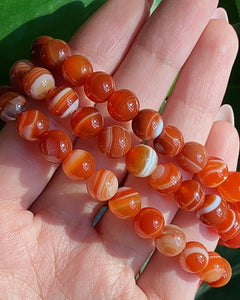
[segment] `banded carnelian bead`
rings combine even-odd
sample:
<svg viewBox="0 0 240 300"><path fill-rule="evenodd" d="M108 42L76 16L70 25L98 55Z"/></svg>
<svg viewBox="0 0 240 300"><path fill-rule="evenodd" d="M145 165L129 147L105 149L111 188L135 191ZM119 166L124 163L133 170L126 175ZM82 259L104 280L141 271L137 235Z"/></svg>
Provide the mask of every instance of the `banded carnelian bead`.
<svg viewBox="0 0 240 300"><path fill-rule="evenodd" d="M223 240L227 240L232 239L236 236L237 236L240 231L240 215L232 209L228 209L226 217L224 221L219 225L216 228L219 235Z"/></svg>
<svg viewBox="0 0 240 300"><path fill-rule="evenodd" d="M145 238L154 238L158 236L163 231L165 223L164 218L161 212L154 208L150 207L145 207L140 210L138 214L134 217L133 225L136 232L140 237Z"/></svg>
<svg viewBox="0 0 240 300"><path fill-rule="evenodd" d="M141 198L138 192L132 188L128 187L122 187L120 188L119 188L116 194L109 200L108 205L109 208L113 215L121 219L133 218L137 215L141 208Z"/></svg>
<svg viewBox="0 0 240 300"><path fill-rule="evenodd" d="M235 237L231 239L226 240L222 239L219 240L219 244L222 245L223 245L229 248L240 248L240 230Z"/></svg>
<svg viewBox="0 0 240 300"><path fill-rule="evenodd" d="M229 172L228 178L220 185L218 187L218 191L223 198L230 202L236 202L240 201L240 172L236 171L234 172Z"/></svg>
<svg viewBox="0 0 240 300"><path fill-rule="evenodd" d="M49 41L53 39L52 37L48 36L39 36L34 42L32 46L31 53L31 59L34 64L40 66L42 65L41 56L42 47Z"/></svg>
<svg viewBox="0 0 240 300"><path fill-rule="evenodd" d="M8 92L19 92L18 89L12 86L0 86L0 96L5 93Z"/></svg>
<svg viewBox="0 0 240 300"><path fill-rule="evenodd" d="M209 286L214 287L221 287L227 284L231 278L232 274L232 270L231 266L227 260L223 258L222 259L224 263L224 271L221 277L221 278L216 281L209 283L211 282L206 282Z"/></svg>
<svg viewBox="0 0 240 300"><path fill-rule="evenodd" d="M34 65L28 60L19 60L13 64L9 72L9 77L11 82L13 86L21 90L23 89L23 78L26 73L34 67Z"/></svg>

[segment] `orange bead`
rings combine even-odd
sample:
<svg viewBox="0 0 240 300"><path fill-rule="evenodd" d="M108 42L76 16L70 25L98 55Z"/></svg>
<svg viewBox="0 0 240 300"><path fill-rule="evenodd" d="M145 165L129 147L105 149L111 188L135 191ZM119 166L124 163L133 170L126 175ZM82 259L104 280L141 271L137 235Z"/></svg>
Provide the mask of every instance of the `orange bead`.
<svg viewBox="0 0 240 300"><path fill-rule="evenodd" d="M183 181L181 186L178 190L174 195L175 200L176 200L179 207L184 210L189 211L194 211L201 207L204 201L205 197L205 192L204 188L200 185L200 183L194 180L186 180L184 181Z"/></svg>
<svg viewBox="0 0 240 300"><path fill-rule="evenodd" d="M149 140L154 139L158 136L159 136L163 128L163 120L161 116L158 112L151 109L142 109L144 110L139 111L138 115L133 119L132 124L132 129L136 136L143 140Z"/></svg>
<svg viewBox="0 0 240 300"><path fill-rule="evenodd" d="M101 103L107 101L110 96L112 95L115 90L115 83L112 76L103 72L94 72L86 78L84 85L84 89L85 93L89 99L96 103Z"/></svg>
<svg viewBox="0 0 240 300"><path fill-rule="evenodd" d="M9 77L11 82L13 86L21 90L23 89L23 78L26 73L34 67L34 65L28 60L19 60L13 64L9 72Z"/></svg>
<svg viewBox="0 0 240 300"><path fill-rule="evenodd" d="M128 187L122 187L120 188L119 188L116 194L109 200L108 205L109 208L113 215L117 217L117 218L124 219L135 217L137 215L141 208L141 198L138 192L132 188Z"/></svg>
<svg viewBox="0 0 240 300"><path fill-rule="evenodd" d="M108 111L112 118L118 121L126 122L131 120L138 114L140 105L139 101L134 93L128 90L124 89L123 90L119 90L113 93L109 99L108 100L107 107Z"/></svg>
<svg viewBox="0 0 240 300"><path fill-rule="evenodd" d="M84 150L78 149L73 149L67 156L63 161L62 163L62 167L64 172L70 179L78 181L86 180L87 179L93 174L95 165L94 160L94 159L90 153Z"/></svg>
<svg viewBox="0 0 240 300"><path fill-rule="evenodd" d="M206 282L209 286L214 287L221 287L227 284L231 278L232 274L232 270L231 266L227 260L223 258L221 259L223 260L225 265L224 266L224 270L223 274L219 280L218 278L218 280L211 283L207 282Z"/></svg>
<svg viewBox="0 0 240 300"><path fill-rule="evenodd" d="M134 228L136 232L140 237L145 238L154 238L156 237L163 231L165 223L164 218L161 212L154 208L150 207L146 207L141 209L139 213L134 217L134 223L133 221Z"/></svg>
<svg viewBox="0 0 240 300"><path fill-rule="evenodd" d="M62 74L65 80L71 84L75 86L81 86L83 85L85 80L93 71L92 65L86 57L79 55L73 55L65 59L62 65Z"/></svg>
<svg viewBox="0 0 240 300"><path fill-rule="evenodd" d="M18 89L12 86L0 86L0 96L5 93L8 92L19 92Z"/></svg>
<svg viewBox="0 0 240 300"><path fill-rule="evenodd" d="M240 202L230 202L229 204L230 208L231 208L239 214L240 214Z"/></svg>
<svg viewBox="0 0 240 300"><path fill-rule="evenodd" d="M219 244L225 246L229 248L240 248L240 230L235 237L231 239L226 240L222 239L220 239Z"/></svg>
<svg viewBox="0 0 240 300"><path fill-rule="evenodd" d="M240 201L240 172L236 171L234 172L229 172L228 178L220 185L218 187L218 191L223 198L230 202L236 202Z"/></svg>
<svg viewBox="0 0 240 300"><path fill-rule="evenodd" d="M208 154L206 148L202 145L196 142L187 142L183 147L180 153L176 156L178 164L179 164L182 169L191 173L197 173L201 171L205 166L207 163L208 158Z"/></svg>
<svg viewBox="0 0 240 300"><path fill-rule="evenodd" d="M108 156L108 157L113 158L120 158L124 156L128 151L131 147L131 137L129 133L126 129L122 127L117 125L113 125L105 128L98 134L98 142L97 140L98 146L100 151Z"/></svg>
<svg viewBox="0 0 240 300"><path fill-rule="evenodd" d="M54 38L50 37L51 36L39 36L34 42L31 49L31 59L34 64L40 66L42 65L41 57L40 57L43 45Z"/></svg>
<svg viewBox="0 0 240 300"><path fill-rule="evenodd" d="M218 228L216 228L219 235L223 240L227 240L232 239L236 236L237 236L240 231L240 215L232 209L228 209L226 218L225 219L221 224L216 227Z"/></svg>
<svg viewBox="0 0 240 300"><path fill-rule="evenodd" d="M96 108L92 107L81 107L74 112L73 113L71 117L71 126L73 131L75 135L81 138L91 138L97 136L99 133L103 128L103 119L100 113Z"/></svg>
<svg viewBox="0 0 240 300"><path fill-rule="evenodd" d="M99 169L94 172L88 180L87 183L87 188L90 195L93 199L100 201L106 201L112 198L116 193L118 189L118 180L114 173L109 170L103 169Z"/></svg>
<svg viewBox="0 0 240 300"><path fill-rule="evenodd" d="M42 134L46 131L47 131L49 127L49 123L48 119L43 113L38 110L30 110L23 112L19 117L17 123L17 129L20 136L27 140L32 141L37 140L40 136Z"/></svg>
<svg viewBox="0 0 240 300"><path fill-rule="evenodd" d="M70 138L67 134L60 130L50 130L52 131L48 131L41 135L40 149L41 151L42 156L48 161L54 163L61 163L68 155L72 150L72 142Z"/></svg>
<svg viewBox="0 0 240 300"><path fill-rule="evenodd" d="M182 134L176 127L168 125L169 126L163 126L163 129L159 136L155 138L153 142L154 146L154 147L159 154L165 155L169 157L172 157L176 155L180 152L183 147L184 143L184 139Z"/></svg>
<svg viewBox="0 0 240 300"><path fill-rule="evenodd" d="M127 153L125 157L126 167L130 173L138 177L146 177L150 175L156 169L158 161L158 158L156 153L154 149L147 145L141 144L132 147Z"/></svg>

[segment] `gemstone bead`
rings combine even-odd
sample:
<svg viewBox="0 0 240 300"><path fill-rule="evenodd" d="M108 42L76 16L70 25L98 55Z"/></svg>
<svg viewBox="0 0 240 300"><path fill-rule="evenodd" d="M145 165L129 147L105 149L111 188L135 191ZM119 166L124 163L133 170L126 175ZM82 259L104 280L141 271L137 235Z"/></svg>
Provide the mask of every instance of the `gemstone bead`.
<svg viewBox="0 0 240 300"><path fill-rule="evenodd" d="M228 178L220 185L218 187L218 191L223 198L230 202L236 202L240 201L240 172L236 171L234 172L229 172Z"/></svg>
<svg viewBox="0 0 240 300"><path fill-rule="evenodd" d="M52 37L48 36L39 36L34 42L31 49L31 59L34 64L40 66L42 66L41 56L40 56L42 49L43 45L47 43L49 41L53 39Z"/></svg>
<svg viewBox="0 0 240 300"><path fill-rule="evenodd" d="M62 163L62 167L64 172L70 179L78 181L86 180L87 179L93 174L95 165L94 159L90 153L84 150L78 149L73 149L67 156L63 161Z"/></svg>
<svg viewBox="0 0 240 300"><path fill-rule="evenodd" d="M170 162L165 163L159 164L152 174L150 175L149 180L150 184L154 189L160 193L165 194L173 193L177 191L180 187L182 182L182 177L180 169L177 166Z"/></svg>
<svg viewBox="0 0 240 300"><path fill-rule="evenodd" d="M26 73L34 67L34 66L31 61L27 60L19 60L13 64L9 72L9 77L11 82L13 86L21 90L23 89L23 78Z"/></svg>
<svg viewBox="0 0 240 300"><path fill-rule="evenodd" d="M186 237L184 233L181 228L175 225L171 224L172 225L166 225L160 235L155 238L155 245L158 251L162 253L163 255L168 256L175 256L179 254L184 250L186 243Z"/></svg>
<svg viewBox="0 0 240 300"><path fill-rule="evenodd" d="M208 154L206 148L202 145L196 142L187 142L183 147L180 153L176 156L178 164L179 164L182 169L191 173L197 173L201 171L205 166L207 163L208 158Z"/></svg>
<svg viewBox="0 0 240 300"><path fill-rule="evenodd" d="M130 173L138 177L146 177L150 175L156 169L158 161L158 158L156 153L154 149L147 145L141 144L132 147L127 153L125 157L126 167Z"/></svg>
<svg viewBox="0 0 240 300"><path fill-rule="evenodd" d="M140 237L145 238L154 238L156 237L163 231L165 223L164 218L161 212L154 208L150 207L146 207L141 209L139 213L134 217L134 223L133 221L134 228L136 232Z"/></svg>
<svg viewBox="0 0 240 300"><path fill-rule="evenodd" d="M12 86L0 86L0 96L5 93L8 92L19 92L17 88L15 88Z"/></svg>
<svg viewBox="0 0 240 300"><path fill-rule="evenodd" d="M181 186L178 190L174 195L175 200L176 200L179 207L184 210L189 211L194 211L201 207L204 201L205 197L205 192L204 188L200 185L200 183L194 180L186 180L184 181L183 181Z"/></svg>
<svg viewBox="0 0 240 300"><path fill-rule="evenodd" d="M222 259L224 262L224 270L223 274L220 279L219 279L216 281L209 283L210 282L206 282L209 286L214 287L221 287L227 284L231 278L232 274L232 270L231 266L227 260L223 258Z"/></svg>
<svg viewBox="0 0 240 300"><path fill-rule="evenodd" d="M239 214L240 214L240 202L230 202L228 203L230 207L231 208Z"/></svg>
<svg viewBox="0 0 240 300"><path fill-rule="evenodd" d="M240 232L238 232L236 236L234 238L226 240L222 239L220 239L219 244L222 245L223 245L229 248L240 248Z"/></svg>
<svg viewBox="0 0 240 300"><path fill-rule="evenodd" d="M124 89L123 90L119 90L113 93L109 99L108 98L107 108L109 113L113 119L124 122L129 121L136 117L139 111L140 104L138 99L134 93L128 90Z"/></svg>
<svg viewBox="0 0 240 300"><path fill-rule="evenodd" d="M92 107L81 107L74 112L73 113L71 117L71 126L73 131L75 135L81 138L91 138L97 136L99 133L103 128L103 119L100 113L96 108Z"/></svg>
<svg viewBox="0 0 240 300"><path fill-rule="evenodd" d="M60 86L50 90L47 95L46 102L48 110L53 114L61 118L65 118L69 116L78 108L79 104L79 100L78 95L72 88L64 86Z"/></svg>
<svg viewBox="0 0 240 300"><path fill-rule="evenodd" d="M236 236L237 236L240 231L240 215L232 209L228 209L226 217L224 221L219 225L216 228L219 235L223 240L227 240L232 239Z"/></svg>
<svg viewBox="0 0 240 300"><path fill-rule="evenodd" d="M17 129L20 136L27 140L32 141L37 140L40 136L42 134L46 131L47 131L49 127L49 123L48 119L43 113L38 110L29 110L20 114L20 115L17 121Z"/></svg>
<svg viewBox="0 0 240 300"><path fill-rule="evenodd" d="M137 215L141 208L141 198L138 192L132 188L128 187L122 187L120 188L119 188L116 194L109 200L108 205L109 208L113 215L121 219L133 218Z"/></svg>
<svg viewBox="0 0 240 300"><path fill-rule="evenodd" d="M96 200L101 201L106 201L112 198L116 193L118 189L118 180L114 173L109 170L103 169L99 169L94 172L88 180L87 183L87 188L90 195L90 196Z"/></svg>
<svg viewBox="0 0 240 300"><path fill-rule="evenodd" d="M52 131L48 131L41 135L40 148L42 156L48 161L54 163L61 163L68 155L72 150L72 142L69 136L64 132L60 130L50 130Z"/></svg>
<svg viewBox="0 0 240 300"><path fill-rule="evenodd" d="M153 142L155 150L160 154L165 155L169 157L172 157L176 155L180 152L184 145L184 139L182 134L176 127L169 125L165 126L163 126L163 129L159 136L155 138Z"/></svg>
<svg viewBox="0 0 240 300"><path fill-rule="evenodd" d="M41 100L45 99L49 90L55 87L55 82L54 78L50 72L47 69L39 67L35 67L26 73L23 79L23 87L26 94L30 97L37 100Z"/></svg>
<svg viewBox="0 0 240 300"><path fill-rule="evenodd" d="M113 158L120 158L124 156L128 151L131 147L131 137L129 133L126 129L122 127L117 125L113 125L113 126L106 127L98 134L98 138L97 143L100 151L108 156L108 157Z"/></svg>
<svg viewBox="0 0 240 300"><path fill-rule="evenodd" d="M93 71L92 65L86 57L79 55L72 55L65 59L62 65L62 74L65 80L71 84L75 86L81 86L83 85L85 80Z"/></svg>
<svg viewBox="0 0 240 300"><path fill-rule="evenodd" d="M149 140L154 139L158 136L159 136L163 128L163 120L161 116L158 112L151 109L142 109L144 110L139 111L138 115L133 119L132 124L132 129L136 136L143 140Z"/></svg>

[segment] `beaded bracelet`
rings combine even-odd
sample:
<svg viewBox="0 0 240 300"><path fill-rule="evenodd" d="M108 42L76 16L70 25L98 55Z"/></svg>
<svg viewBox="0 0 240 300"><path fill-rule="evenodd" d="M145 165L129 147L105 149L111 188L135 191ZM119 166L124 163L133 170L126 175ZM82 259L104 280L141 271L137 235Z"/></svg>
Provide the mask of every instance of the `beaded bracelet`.
<svg viewBox="0 0 240 300"><path fill-rule="evenodd" d="M97 137L97 144L100 151L113 159L125 157L125 161L128 172L138 177L148 177L150 185L161 194L172 194L180 209L195 212L196 216L207 226L214 227L220 238L220 244L233 248L240 248L240 187L240 172L229 172L226 164L222 159L208 156L206 148L197 142L184 143L183 135L176 127L164 124L161 115L156 111L149 109L140 110L139 101L134 93L128 90L116 90L113 77L103 72L94 72L91 64L86 57L79 55L72 55L70 47L64 41L46 36L41 36L34 42L31 52L31 60L21 60L12 65L9 73L12 86L0 86L0 117L5 121L17 120L17 130L24 139L31 141L39 141L41 155L51 163L62 164L63 171L72 180L85 181L90 196L98 201L108 201L108 206L113 215L121 219L132 218L135 231L141 238L154 238L156 249L166 256L179 256L180 266L188 272L197 273L201 279L211 286L218 287L225 285L231 279L231 266L225 259L215 252L210 252L198 241L187 242L184 232L177 225L165 225L164 217L160 211L152 207L141 208L141 198L138 192L130 187L119 187L117 178L113 172L107 169L95 169L95 163L91 154L83 149L73 149L71 138L61 130L49 130L49 120L40 110L27 110L27 97L37 100L45 100L48 110L54 115L61 118L69 118L73 133L79 138L85 139ZM132 137L124 127L117 125L105 127L101 113L93 106L83 107L79 105L79 97L74 88L83 86L86 96L96 104L107 102L107 109L112 119L122 122L132 121L132 129L137 138L146 142L132 146ZM63 85L56 87L53 73L61 70ZM182 181L181 169L195 175L197 179ZM176 159L178 166L171 162L159 163L158 155ZM205 187L214 189L213 193L205 195ZM153 141L153 147L149 146L148 141Z"/></svg>

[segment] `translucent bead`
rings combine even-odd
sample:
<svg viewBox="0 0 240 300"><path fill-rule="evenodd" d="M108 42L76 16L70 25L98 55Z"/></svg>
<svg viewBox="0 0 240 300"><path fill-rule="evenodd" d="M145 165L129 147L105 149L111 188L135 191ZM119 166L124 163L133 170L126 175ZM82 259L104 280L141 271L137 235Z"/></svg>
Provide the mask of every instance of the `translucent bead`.
<svg viewBox="0 0 240 300"><path fill-rule="evenodd" d="M23 78L26 73L34 67L34 66L31 61L27 60L19 60L13 64L9 72L9 77L11 82L13 86L21 90L23 89Z"/></svg>
<svg viewBox="0 0 240 300"><path fill-rule="evenodd" d="M237 236L240 231L240 215L233 210L232 209L228 209L226 217L224 221L219 225L216 228L219 235L223 240L227 240L232 239L236 236Z"/></svg>
<svg viewBox="0 0 240 300"><path fill-rule="evenodd" d="M186 237L184 233L180 227L170 224L172 225L166 225L160 235L155 238L155 245L158 251L162 253L163 255L168 256L175 256L179 254L184 250L186 243Z"/></svg>
<svg viewBox="0 0 240 300"><path fill-rule="evenodd" d="M120 158L124 156L129 150L131 147L131 137L129 133L126 129L122 127L117 125L112 125L114 126L105 127L98 135L98 139L97 143L100 151L108 156L108 157L113 158Z"/></svg>
<svg viewBox="0 0 240 300"><path fill-rule="evenodd" d="M150 175L149 180L150 184L154 189L160 193L165 194L173 193L177 191L180 187L182 182L182 177L180 169L177 166L170 162L165 163L159 164L152 174Z"/></svg>
<svg viewBox="0 0 240 300"><path fill-rule="evenodd" d="M93 174L95 165L94 159L90 153L84 150L78 149L73 149L67 156L63 161L62 163L62 167L64 172L70 179L78 181L86 180L87 179Z"/></svg>
<svg viewBox="0 0 240 300"><path fill-rule="evenodd" d="M26 94L30 97L37 100L41 100L45 99L49 90L55 87L55 82L54 78L50 72L46 69L39 67L35 67L26 73L23 79L23 87Z"/></svg>
<svg viewBox="0 0 240 300"><path fill-rule="evenodd" d="M165 223L164 218L161 212L154 208L150 207L146 207L141 209L139 213L134 217L134 223L133 221L134 228L136 232L140 237L145 238L154 238L158 236L163 231Z"/></svg>
<svg viewBox="0 0 240 300"><path fill-rule="evenodd" d="M236 171L234 172L229 172L228 178L220 185L218 187L218 191L223 198L230 202L236 202L240 201L240 172Z"/></svg>
<svg viewBox="0 0 240 300"><path fill-rule="evenodd" d="M225 246L229 248L234 248L232 249L239 248L240 248L240 232L238 232L236 236L234 238L226 240L222 239L220 239L219 244Z"/></svg>
<svg viewBox="0 0 240 300"><path fill-rule="evenodd" d="M40 56L43 45L54 38L50 37L51 36L39 36L34 42L31 49L31 59L34 64L38 66L42 66L41 56Z"/></svg>
<svg viewBox="0 0 240 300"><path fill-rule="evenodd" d="M126 167L130 173L138 177L146 177L152 174L152 172L156 169L158 161L158 158L156 153L154 149L147 145L141 144L132 147L127 153L125 157Z"/></svg>
<svg viewBox="0 0 240 300"><path fill-rule="evenodd" d="M68 155L72 150L72 142L70 138L67 134L60 130L50 130L52 131L48 131L41 135L40 148L42 156L48 161L54 163L61 163Z"/></svg>
<svg viewBox="0 0 240 300"><path fill-rule="evenodd" d="M119 188L116 194L109 200L108 205L109 208L113 215L121 219L133 218L137 215L141 208L141 198L138 192L132 188L128 187L122 187L120 188Z"/></svg>
<svg viewBox="0 0 240 300"><path fill-rule="evenodd" d="M20 115L17 122L17 129L20 136L27 140L31 141L38 140L38 139L43 133L47 131L49 127L49 123L48 119L43 113L38 110L29 110L20 114Z"/></svg>
<svg viewBox="0 0 240 300"><path fill-rule="evenodd" d="M184 210L189 211L194 211L201 207L204 201L205 197L205 192L204 188L200 185L200 183L194 180L186 180L184 181L183 181L181 186L178 190L174 195L175 200L176 200L179 207Z"/></svg>
<svg viewBox="0 0 240 300"><path fill-rule="evenodd" d="M151 109L142 109L144 110L139 111L138 115L133 119L132 124L132 129L136 136L143 140L149 140L154 139L158 136L159 136L163 128L163 120L161 116L158 112Z"/></svg>
<svg viewBox="0 0 240 300"><path fill-rule="evenodd" d="M222 259L224 262L224 271L221 277L221 278L216 281L209 283L210 282L206 282L209 286L214 287L221 287L227 284L231 278L232 274L232 270L231 266L227 260L223 258Z"/></svg>
<svg viewBox="0 0 240 300"><path fill-rule="evenodd" d="M106 201L112 198L116 193L118 189L118 180L114 173L109 170L103 169L99 169L94 172L88 180L87 183L87 188L90 195L93 199L100 201Z"/></svg>

